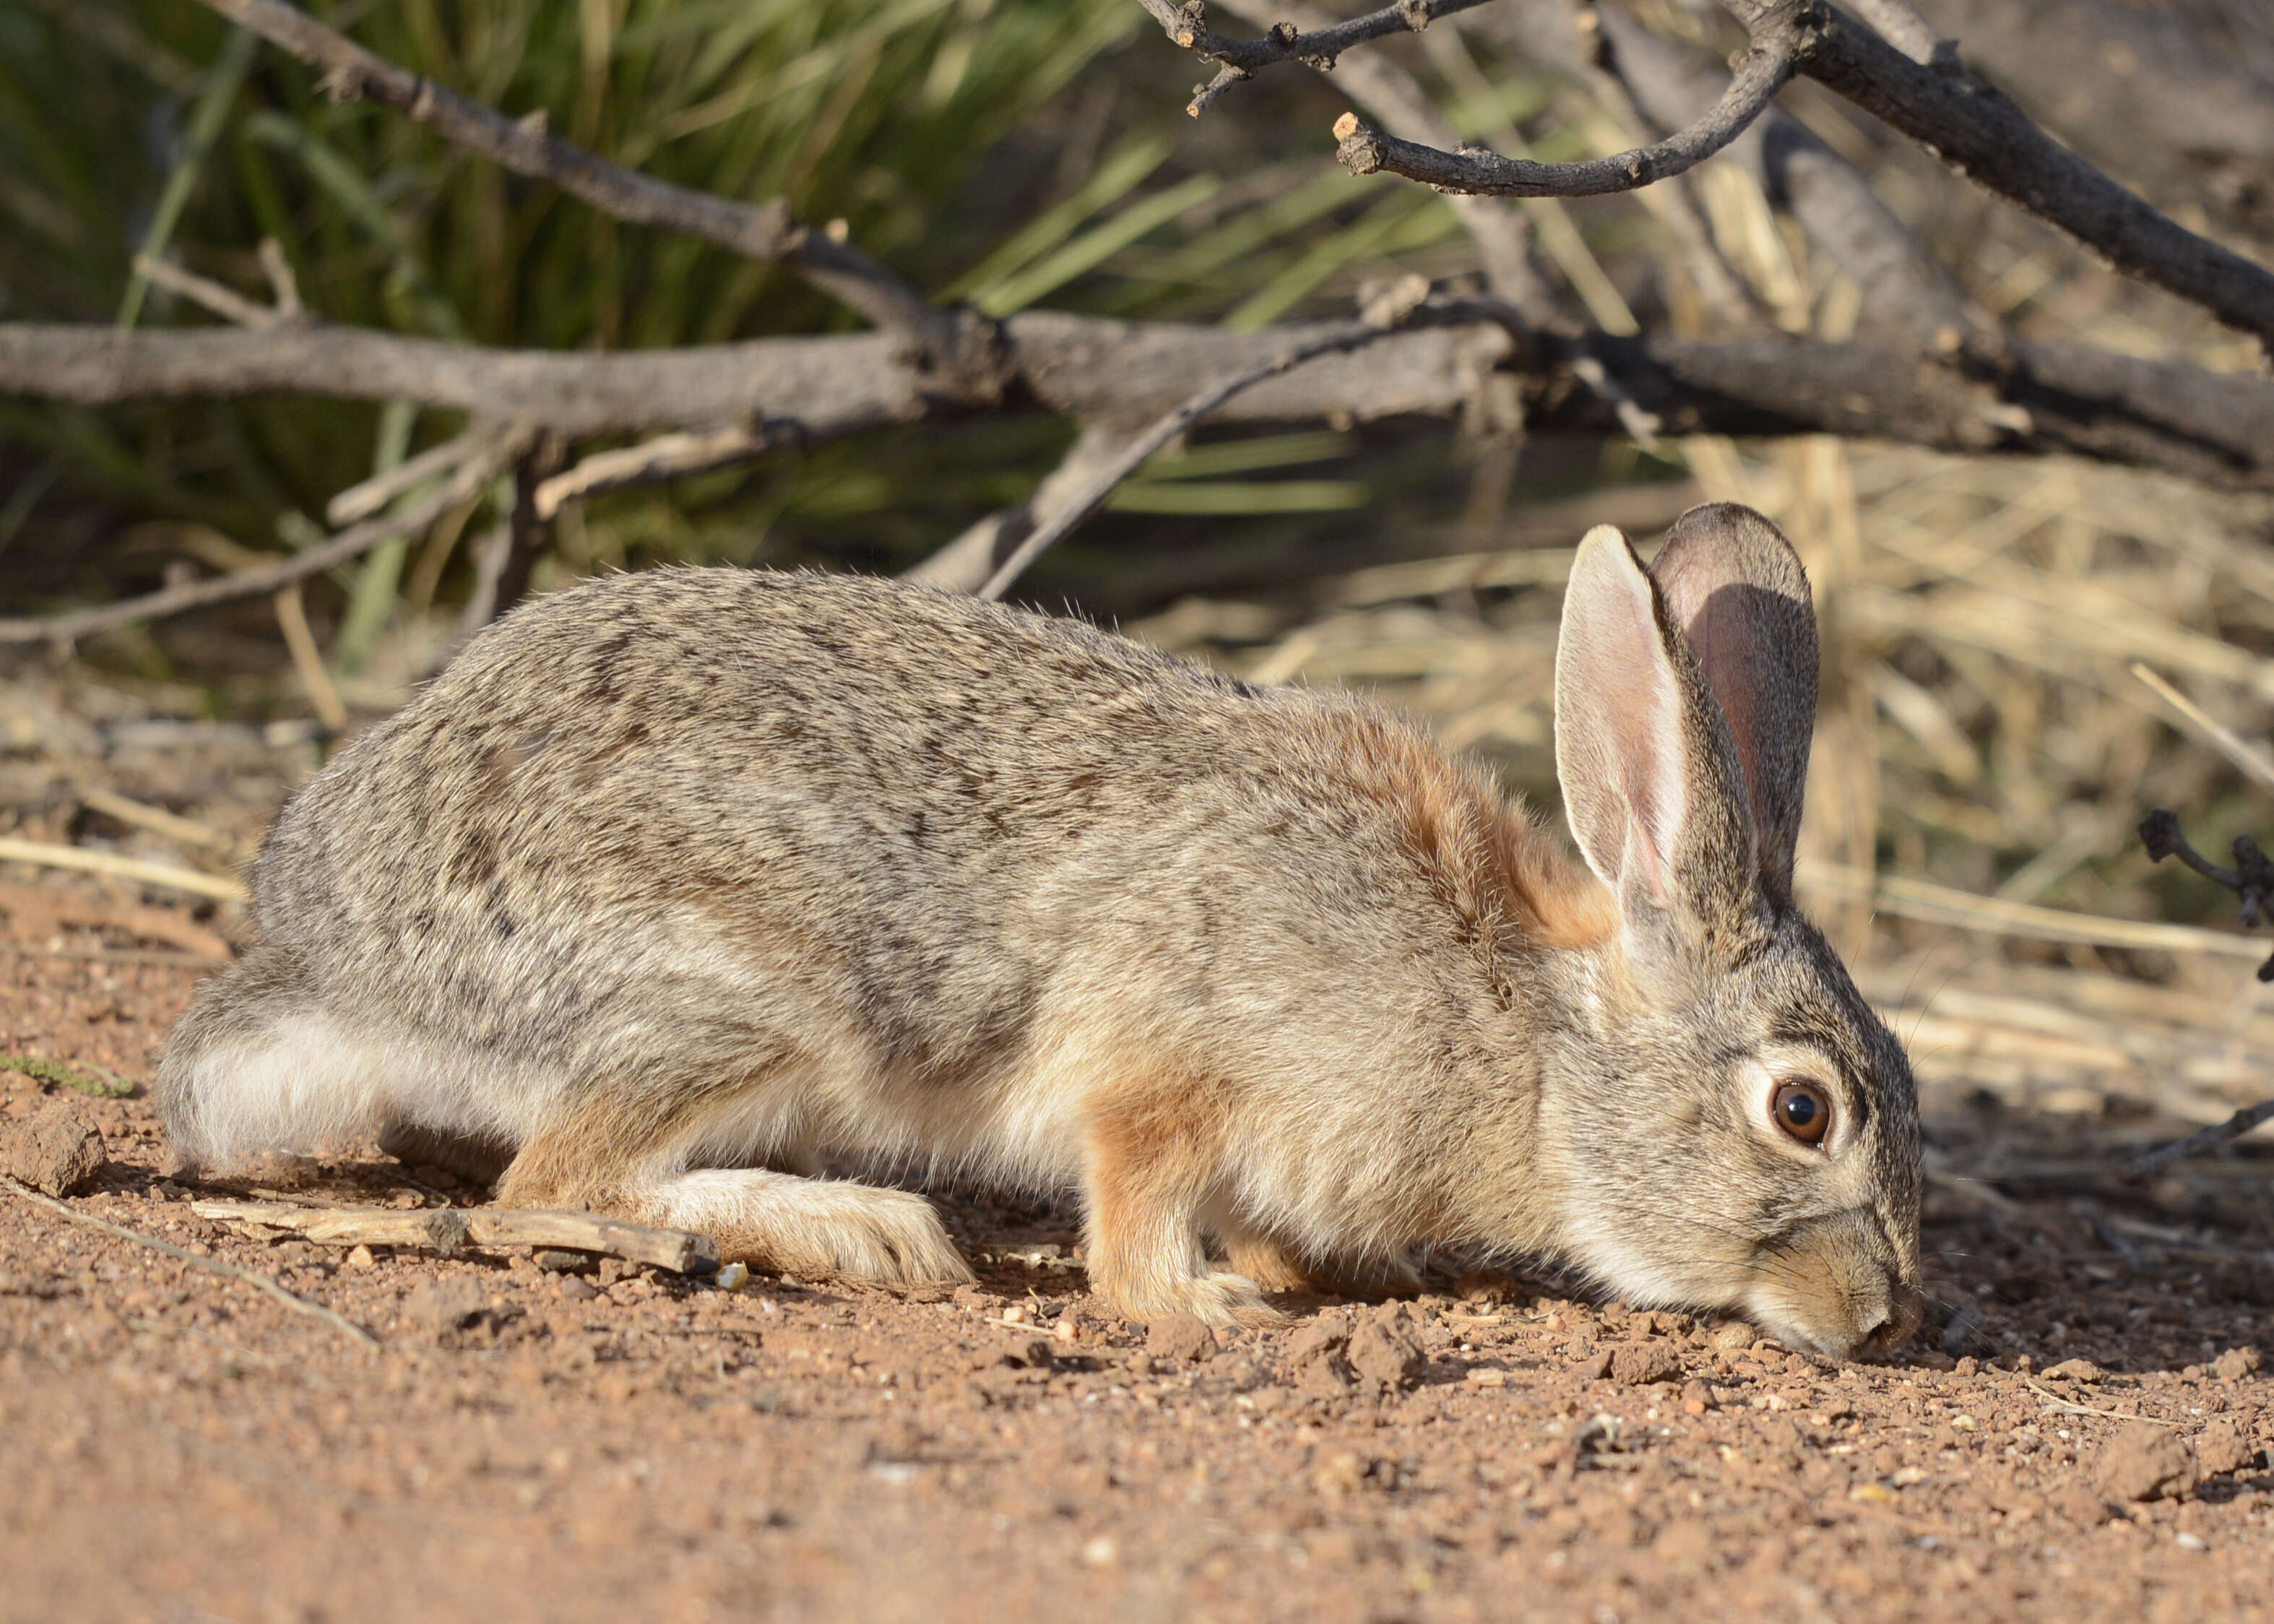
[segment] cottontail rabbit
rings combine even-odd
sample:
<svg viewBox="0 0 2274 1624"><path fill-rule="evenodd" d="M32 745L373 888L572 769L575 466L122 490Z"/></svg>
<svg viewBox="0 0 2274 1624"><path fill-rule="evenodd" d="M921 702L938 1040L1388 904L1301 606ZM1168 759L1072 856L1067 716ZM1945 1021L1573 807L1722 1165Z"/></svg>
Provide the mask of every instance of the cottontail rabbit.
<svg viewBox="0 0 2274 1624"><path fill-rule="evenodd" d="M1804 573L1783 537L1751 510L1715 505L1685 515L1647 574L1618 531L1599 527L1580 544L1567 593L1556 679L1557 757L1584 871L1487 779L1394 717L1344 694L1254 686L1086 626L884 580L689 568L612 577L531 603L477 639L422 696L343 752L282 813L257 866L259 945L207 988L175 1034L158 1082L169 1130L186 1160L214 1167L373 1128L486 1144L512 1157L499 1199L712 1231L724 1254L782 1271L897 1281L968 1277L930 1205L901 1191L809 1175L824 1157L863 1156L1002 1185L1081 1192L1094 1288L1133 1318L1186 1310L1216 1323L1270 1316L1261 1293L1435 1243L1562 1258L1635 1301L1743 1312L1790 1344L1836 1355L1907 1335L1917 1320L1919 1150L1907 1059L1791 898L1791 868L1814 706L1817 646Z"/></svg>

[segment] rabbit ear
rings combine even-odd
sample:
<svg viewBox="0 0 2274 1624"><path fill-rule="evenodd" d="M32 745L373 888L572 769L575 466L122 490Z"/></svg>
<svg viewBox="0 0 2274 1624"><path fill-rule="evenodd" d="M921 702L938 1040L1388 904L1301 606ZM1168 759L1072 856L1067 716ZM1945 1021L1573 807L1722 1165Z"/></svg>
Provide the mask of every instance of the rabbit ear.
<svg viewBox="0 0 2274 1624"><path fill-rule="evenodd" d="M1765 886L1779 899L1789 896L1817 703L1818 671L1817 629L1806 574L1790 543L1771 522L1748 507L1722 503L1693 508L1679 518L1651 567L1667 610L1679 626L1719 705L1743 771Z"/></svg>
<svg viewBox="0 0 2274 1624"><path fill-rule="evenodd" d="M1555 737L1558 770L1571 830L1591 869L1618 895L1631 921L1638 903L1661 913L1679 910L1708 921L1720 920L1754 894L1755 839L1740 770L1721 710L1661 599L1658 588L1618 530L1599 525L1582 540L1572 567L1562 613L1555 677Z"/></svg>

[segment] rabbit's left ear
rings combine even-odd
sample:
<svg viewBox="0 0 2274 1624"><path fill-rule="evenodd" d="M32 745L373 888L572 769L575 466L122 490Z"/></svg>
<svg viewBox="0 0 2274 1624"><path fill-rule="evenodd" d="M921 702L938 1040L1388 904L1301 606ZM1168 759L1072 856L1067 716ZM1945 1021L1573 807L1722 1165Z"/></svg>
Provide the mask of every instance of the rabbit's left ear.
<svg viewBox="0 0 2274 1624"><path fill-rule="evenodd" d="M1741 915L1757 893L1757 845L1742 771L1719 704L1655 583L1619 530L1599 525L1581 540L1567 586L1556 659L1555 748L1568 822L1589 868L1619 897L1631 929L1660 936L1669 916L1705 927Z"/></svg>
<svg viewBox="0 0 2274 1624"><path fill-rule="evenodd" d="M1779 900L1789 896L1818 696L1818 643L1807 576L1790 543L1769 520L1747 507L1721 502L1691 508L1678 520L1650 568L1670 618L1680 627L1728 726L1743 775L1764 887Z"/></svg>

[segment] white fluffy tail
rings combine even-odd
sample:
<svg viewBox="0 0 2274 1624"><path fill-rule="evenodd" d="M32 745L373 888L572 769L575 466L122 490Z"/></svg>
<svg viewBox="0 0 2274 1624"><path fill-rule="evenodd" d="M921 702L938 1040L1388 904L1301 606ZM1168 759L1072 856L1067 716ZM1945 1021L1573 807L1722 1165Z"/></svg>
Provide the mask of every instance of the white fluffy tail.
<svg viewBox="0 0 2274 1624"><path fill-rule="evenodd" d="M155 1091L170 1140L181 1157L194 1169L214 1171L241 1168L272 1152L304 1153L326 1141L373 1132L384 1117L384 1056L317 1010L260 1011L211 1007L230 1003L227 988L211 988L175 1033L158 1073Z"/></svg>

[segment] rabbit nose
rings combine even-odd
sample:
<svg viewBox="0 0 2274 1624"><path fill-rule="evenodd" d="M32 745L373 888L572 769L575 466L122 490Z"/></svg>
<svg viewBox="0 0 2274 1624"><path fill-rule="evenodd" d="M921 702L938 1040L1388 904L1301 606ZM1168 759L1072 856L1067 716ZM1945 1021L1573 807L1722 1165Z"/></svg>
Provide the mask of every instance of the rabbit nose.
<svg viewBox="0 0 2274 1624"><path fill-rule="evenodd" d="M1861 1344L1879 1350L1893 1350L1909 1339L1916 1330L1924 1314L1924 1293L1918 1287L1899 1281L1890 1281L1886 1299L1877 1320L1863 1327Z"/></svg>

